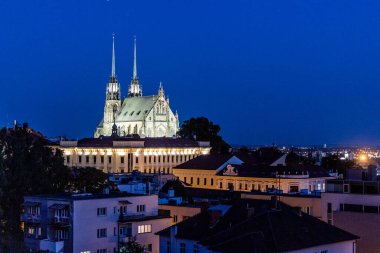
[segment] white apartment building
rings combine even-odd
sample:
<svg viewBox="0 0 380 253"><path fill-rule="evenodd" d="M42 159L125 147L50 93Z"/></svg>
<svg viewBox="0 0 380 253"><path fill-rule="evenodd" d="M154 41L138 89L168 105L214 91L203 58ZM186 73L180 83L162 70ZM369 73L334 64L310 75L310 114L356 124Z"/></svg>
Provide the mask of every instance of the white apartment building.
<svg viewBox="0 0 380 253"><path fill-rule="evenodd" d="M158 195L108 194L102 194L96 195L88 193L70 195L48 195L28 196L24 197L24 211L21 217L22 225L24 229L25 245L29 250L46 250L50 252L79 253L103 253L118 252L130 238L135 237L138 243L145 246L145 252L159 253L159 237L155 233L169 226L171 221L170 217L158 215Z"/></svg>

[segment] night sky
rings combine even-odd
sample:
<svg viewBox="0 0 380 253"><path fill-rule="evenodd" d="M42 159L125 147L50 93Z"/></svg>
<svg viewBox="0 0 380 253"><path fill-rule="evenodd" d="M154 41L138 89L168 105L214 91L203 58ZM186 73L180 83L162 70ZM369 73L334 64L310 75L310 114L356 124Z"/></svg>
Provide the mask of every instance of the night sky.
<svg viewBox="0 0 380 253"><path fill-rule="evenodd" d="M137 52L138 74L145 95L156 94L161 80L174 112L178 110L181 122L193 116L205 116L222 127L221 135L231 144L271 145L271 143L301 145L312 144L380 144L380 70L380 1L336 0L290 0L208 1L178 0L164 1L90 0L86 1L70 0L23 1L1 0L0 8L0 125L10 125L13 120L29 122L30 126L50 137L65 135L72 138L80 138L92 135L102 116L105 97L105 89L111 70L112 33L116 33L116 72L125 97L132 75L133 35L137 35Z"/></svg>

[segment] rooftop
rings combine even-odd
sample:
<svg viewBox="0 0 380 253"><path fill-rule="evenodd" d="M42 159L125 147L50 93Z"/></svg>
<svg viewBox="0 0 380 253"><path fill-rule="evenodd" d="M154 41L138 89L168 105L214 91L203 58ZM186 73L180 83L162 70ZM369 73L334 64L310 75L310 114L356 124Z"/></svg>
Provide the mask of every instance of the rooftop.
<svg viewBox="0 0 380 253"><path fill-rule="evenodd" d="M230 203L232 206L219 219L213 226L210 222L212 217L212 211L203 212L175 225L177 229L176 238L194 240L212 250L220 252L259 252L263 253L270 252L278 252L296 250L321 245L359 239L358 237L326 223L318 219L298 211L280 202L276 203L278 207L274 208L273 201L265 200L256 200L240 199ZM157 233L159 236L170 236L171 230L171 226Z"/></svg>
<svg viewBox="0 0 380 253"><path fill-rule="evenodd" d="M117 198L128 197L147 196L143 194L136 194L124 192L119 192L121 193L115 193L103 194L105 193L97 194L87 193L67 194L45 194L37 195L25 196L25 198L37 198L46 199L61 200L72 201L81 200L100 199Z"/></svg>
<svg viewBox="0 0 380 253"><path fill-rule="evenodd" d="M215 170L221 166L230 159L234 155L230 154L212 154L208 155L205 155L199 156L186 162L176 166L175 168L178 169L190 169L211 170Z"/></svg>
<svg viewBox="0 0 380 253"><path fill-rule="evenodd" d="M168 138L164 137L156 138L142 138L136 135L129 137L113 137L111 136L95 138L87 138L81 139L77 141L61 141L60 144L61 147L70 147L96 148L126 147L145 147L149 148L162 147L168 148L166 147L208 147L208 142L200 142L189 139L179 138Z"/></svg>

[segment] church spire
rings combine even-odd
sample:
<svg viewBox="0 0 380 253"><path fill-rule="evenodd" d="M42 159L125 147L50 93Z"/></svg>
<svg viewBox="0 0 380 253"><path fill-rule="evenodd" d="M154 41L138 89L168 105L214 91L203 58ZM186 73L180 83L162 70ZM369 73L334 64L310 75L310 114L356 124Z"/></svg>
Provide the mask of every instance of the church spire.
<svg viewBox="0 0 380 253"><path fill-rule="evenodd" d="M115 35L113 32L112 36L113 40L112 47L112 64L111 77L115 78L116 77L115 70L115 48L114 44L115 40Z"/></svg>
<svg viewBox="0 0 380 253"><path fill-rule="evenodd" d="M139 84L139 83L137 75L137 69L136 44L136 36L134 36L134 54L133 71L133 75L128 91L128 97L137 97L142 96L142 90Z"/></svg>
<svg viewBox="0 0 380 253"><path fill-rule="evenodd" d="M136 81L137 77L137 66L136 51L136 36L134 36L134 56L133 71L133 79L135 79Z"/></svg>

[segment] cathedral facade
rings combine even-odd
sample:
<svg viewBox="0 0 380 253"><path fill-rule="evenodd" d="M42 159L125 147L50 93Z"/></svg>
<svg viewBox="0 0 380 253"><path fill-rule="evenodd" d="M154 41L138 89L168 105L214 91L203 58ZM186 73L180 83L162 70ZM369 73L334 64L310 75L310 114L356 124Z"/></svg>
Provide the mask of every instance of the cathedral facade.
<svg viewBox="0 0 380 253"><path fill-rule="evenodd" d="M160 83L158 91L156 95L144 96L137 76L136 51L136 40L134 40L134 52L133 75L131 82L128 89L127 97L122 99L120 84L116 78L115 67L115 48L113 39L112 56L112 69L110 79L106 89L106 97L103 118L96 129L94 135L95 138L103 136L117 136L138 135L142 137L175 137L179 129L179 121L177 112L174 114L169 105L169 98L165 98L164 90L162 84Z"/></svg>

